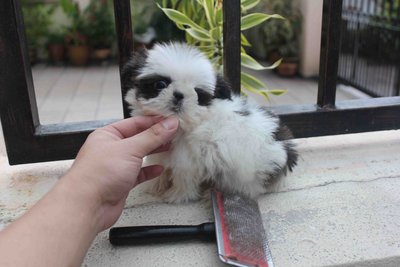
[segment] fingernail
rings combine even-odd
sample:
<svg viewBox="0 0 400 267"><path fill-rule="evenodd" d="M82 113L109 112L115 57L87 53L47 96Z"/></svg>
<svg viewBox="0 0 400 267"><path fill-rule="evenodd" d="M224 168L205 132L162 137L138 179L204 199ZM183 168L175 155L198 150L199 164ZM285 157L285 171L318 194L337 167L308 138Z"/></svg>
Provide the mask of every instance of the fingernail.
<svg viewBox="0 0 400 267"><path fill-rule="evenodd" d="M168 117L168 118L162 121L161 120L161 124L165 129L169 130L177 128L177 127L179 123L178 119L175 117Z"/></svg>

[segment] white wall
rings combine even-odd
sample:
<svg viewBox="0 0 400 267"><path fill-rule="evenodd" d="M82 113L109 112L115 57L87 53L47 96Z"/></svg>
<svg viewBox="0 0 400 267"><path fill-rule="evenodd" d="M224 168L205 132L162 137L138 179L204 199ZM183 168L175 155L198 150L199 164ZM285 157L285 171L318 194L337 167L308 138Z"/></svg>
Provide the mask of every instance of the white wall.
<svg viewBox="0 0 400 267"><path fill-rule="evenodd" d="M300 60L301 58L300 72L303 76L308 77L313 76L317 76L319 72L320 44L321 38L322 12L323 0L296 0L299 2L299 6L303 16L303 25L302 32L300 38Z"/></svg>

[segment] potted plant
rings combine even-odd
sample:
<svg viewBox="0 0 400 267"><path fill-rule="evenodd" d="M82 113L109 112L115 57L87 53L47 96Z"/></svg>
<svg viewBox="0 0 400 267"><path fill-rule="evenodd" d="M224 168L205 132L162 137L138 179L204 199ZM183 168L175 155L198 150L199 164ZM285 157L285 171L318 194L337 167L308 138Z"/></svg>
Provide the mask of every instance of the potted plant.
<svg viewBox="0 0 400 267"><path fill-rule="evenodd" d="M281 14L285 19L283 20L272 20L256 28L253 28L245 34L254 45L249 50L249 52L259 58L269 59L267 60L272 63L282 58L282 62L276 69L278 73L284 76L292 76L297 73L299 62L299 37L301 30L302 17L300 11L291 0L269 0L264 2L256 8L264 11Z"/></svg>
<svg viewBox="0 0 400 267"><path fill-rule="evenodd" d="M65 50L64 39L65 35L61 30L57 30L49 33L47 39L47 46L49 59L54 63L58 63L64 61L65 55Z"/></svg>
<svg viewBox="0 0 400 267"><path fill-rule="evenodd" d="M90 51L88 43L88 29L87 22L77 3L75 3L71 0L60 0L61 7L71 22L70 26L66 28L65 43L67 47L67 53L69 60L71 64L79 66L86 65L89 59Z"/></svg>
<svg viewBox="0 0 400 267"><path fill-rule="evenodd" d="M55 10L50 6L46 5L42 3L33 3L27 0L24 0L21 2L24 19L25 29L27 40L29 53L31 64L35 64L36 63L40 48L44 45L46 35L48 31L49 26L51 22L50 18L52 13Z"/></svg>
<svg viewBox="0 0 400 267"><path fill-rule="evenodd" d="M112 6L112 1L104 0L91 0L85 12L88 19L88 33L89 41L93 50L92 53L92 57L96 59L103 60L108 58L111 54L111 49L112 45L115 41L116 34L115 33L115 25Z"/></svg>

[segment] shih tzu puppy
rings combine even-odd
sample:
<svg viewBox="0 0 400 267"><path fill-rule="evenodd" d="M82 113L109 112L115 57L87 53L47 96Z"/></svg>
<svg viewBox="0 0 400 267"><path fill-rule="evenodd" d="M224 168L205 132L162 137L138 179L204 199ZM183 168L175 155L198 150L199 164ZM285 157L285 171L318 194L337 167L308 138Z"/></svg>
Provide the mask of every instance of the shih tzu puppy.
<svg viewBox="0 0 400 267"><path fill-rule="evenodd" d="M253 198L265 192L269 180L285 174L287 169L292 170L297 161L297 154L293 143L289 140L292 136L288 128L281 123L278 117L263 107L248 103L246 99L232 94L228 83L220 76L216 74L210 61L197 49L182 43L157 44L150 50L135 54L123 69L123 85L127 91L125 98L132 111L131 115L149 115L176 116L180 122L180 128L172 142L170 150L159 159L165 168L163 173L151 188L152 193L162 196L168 202L180 203L198 199L205 186L214 186L222 191L244 194Z"/></svg>

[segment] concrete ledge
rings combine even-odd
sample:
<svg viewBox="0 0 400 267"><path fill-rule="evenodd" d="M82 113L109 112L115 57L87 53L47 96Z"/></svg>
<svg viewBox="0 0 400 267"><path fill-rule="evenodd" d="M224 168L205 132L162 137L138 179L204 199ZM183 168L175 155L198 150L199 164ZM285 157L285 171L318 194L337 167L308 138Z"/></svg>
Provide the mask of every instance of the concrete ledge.
<svg viewBox="0 0 400 267"><path fill-rule="evenodd" d="M400 131L381 132L296 140L301 154L299 165L295 172L271 185L270 193L260 198L259 202L265 227L268 233L271 250L276 266L400 266ZM94 242L82 266L224 266L216 256L216 244L189 243L149 246L114 248L109 244L107 231L100 234ZM18 216L43 195L70 166L71 161L35 164L13 167L8 166L5 155L0 152L0 229ZM186 224L195 224L213 220L210 206L204 202L187 205L168 205L141 193L141 188L137 187L129 196L126 207L117 225Z"/></svg>

